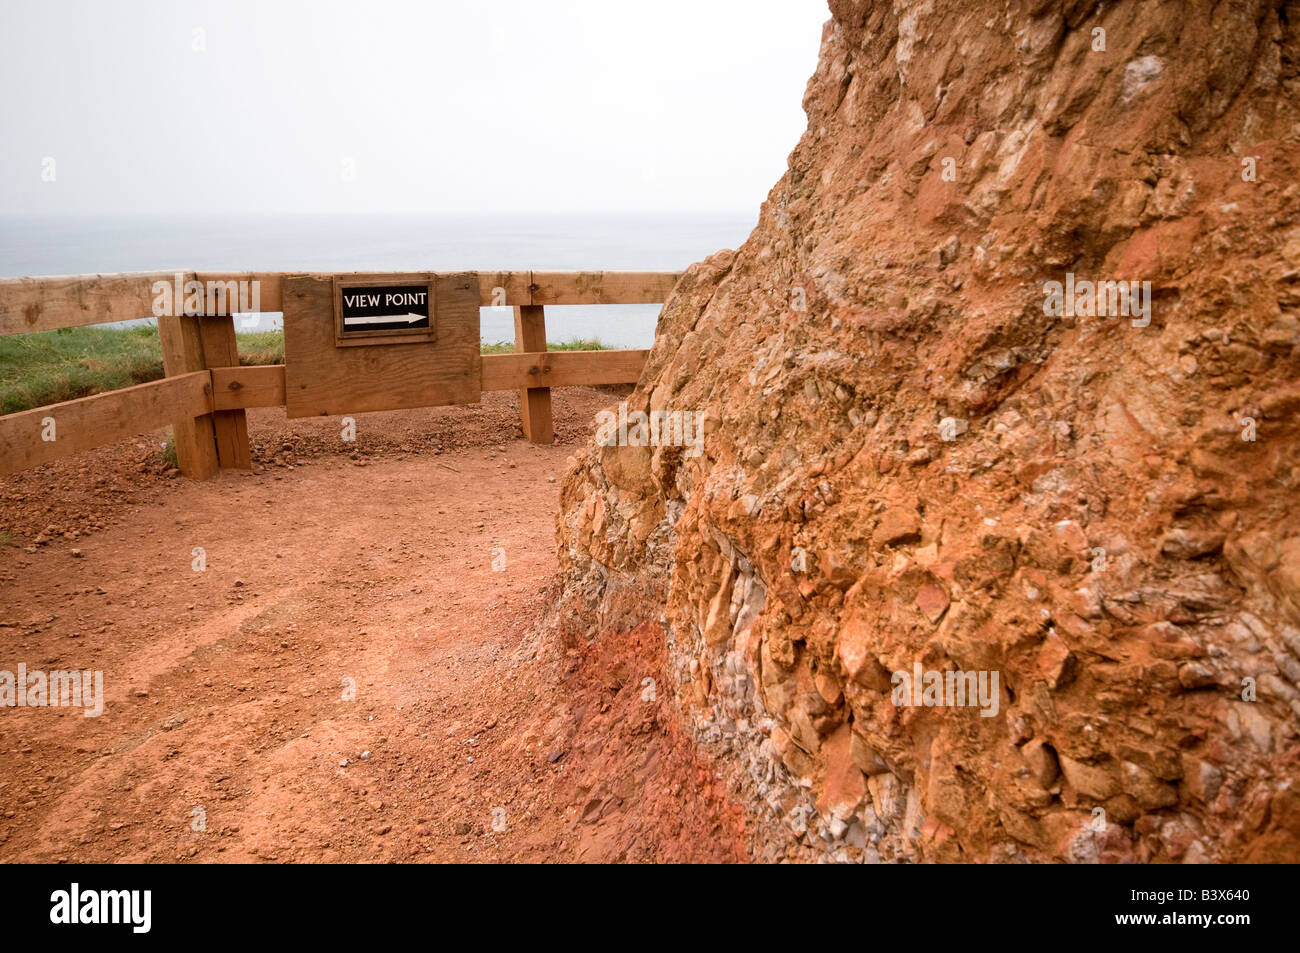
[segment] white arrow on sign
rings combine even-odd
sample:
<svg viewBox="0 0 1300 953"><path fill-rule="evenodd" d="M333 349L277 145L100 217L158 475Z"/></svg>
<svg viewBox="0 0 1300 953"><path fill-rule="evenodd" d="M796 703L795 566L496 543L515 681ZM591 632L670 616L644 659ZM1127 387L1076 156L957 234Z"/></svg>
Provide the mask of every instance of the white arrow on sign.
<svg viewBox="0 0 1300 953"><path fill-rule="evenodd" d="M352 326L362 326L376 324L393 323L405 317L408 324L413 324L423 320L427 320L427 315L408 313L404 315L385 315L358 317L344 317L344 324L345 328Z"/></svg>

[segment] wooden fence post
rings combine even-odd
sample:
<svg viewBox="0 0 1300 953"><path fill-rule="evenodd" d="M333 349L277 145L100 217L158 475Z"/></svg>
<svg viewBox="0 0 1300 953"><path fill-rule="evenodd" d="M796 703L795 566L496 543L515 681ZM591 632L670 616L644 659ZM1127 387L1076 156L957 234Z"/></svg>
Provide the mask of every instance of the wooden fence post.
<svg viewBox="0 0 1300 953"><path fill-rule="evenodd" d="M196 479L206 479L216 474L220 466L214 433L213 415L209 414L197 417L187 417L173 421L173 441L180 470L185 476ZM199 317L186 315L164 315L157 318L166 377L205 370Z"/></svg>
<svg viewBox="0 0 1300 953"><path fill-rule="evenodd" d="M529 387L520 389L520 404L522 425L525 437L532 443L551 444L554 440L550 387ZM516 352L542 352L547 350L544 310L542 305L523 305L514 307Z"/></svg>
<svg viewBox="0 0 1300 953"><path fill-rule="evenodd" d="M223 468L252 469L251 449L247 431L246 412L242 409L216 411L211 415L219 464ZM239 366L238 349L233 316L209 314L199 319L203 353L204 367L208 369Z"/></svg>

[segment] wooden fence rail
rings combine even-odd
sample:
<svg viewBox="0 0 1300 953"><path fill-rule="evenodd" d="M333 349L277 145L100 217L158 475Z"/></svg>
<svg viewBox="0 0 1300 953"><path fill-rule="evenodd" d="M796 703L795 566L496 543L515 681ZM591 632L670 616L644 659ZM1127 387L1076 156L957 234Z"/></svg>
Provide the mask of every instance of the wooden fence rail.
<svg viewBox="0 0 1300 953"><path fill-rule="evenodd" d="M114 274L0 279L0 335L42 331L142 318L153 317L154 286L158 281L172 283L176 275L181 274L186 281L193 277L193 272L151 272Z"/></svg>
<svg viewBox="0 0 1300 953"><path fill-rule="evenodd" d="M176 294L202 289L203 315L163 314L158 320L166 377L159 381L0 417L0 476L37 466L65 456L171 425L179 463L186 476L205 478L224 468L251 468L245 409L286 405L285 366L239 367L233 315L252 302L261 313L282 311L282 279L290 273L261 272L219 273L180 271L122 274L0 279L0 335L50 330L147 317L153 314L160 282L169 287L171 311L184 310ZM481 390L519 390L524 436L535 443L553 441L550 387L636 383L649 353L645 350L547 352L544 305L663 303L678 279L676 272L476 272L480 307L511 306L515 309L516 353L479 356ZM255 302L232 294L239 282L258 282Z"/></svg>
<svg viewBox="0 0 1300 953"><path fill-rule="evenodd" d="M182 290L188 282L199 281L205 295L204 313L215 313L214 300L217 292L225 294L229 282L257 282L258 308L248 310L269 313L282 311L281 281L289 272L199 272L181 271L0 279L0 336L152 317L158 282L175 289L178 275ZM480 307L536 305L663 304L678 278L679 273L651 272L516 272L478 272ZM340 273L313 273L327 278Z"/></svg>
<svg viewBox="0 0 1300 953"><path fill-rule="evenodd" d="M0 417L0 475L38 466L72 454L208 414L212 411L212 386L209 371L198 371L88 397L33 409Z"/></svg>

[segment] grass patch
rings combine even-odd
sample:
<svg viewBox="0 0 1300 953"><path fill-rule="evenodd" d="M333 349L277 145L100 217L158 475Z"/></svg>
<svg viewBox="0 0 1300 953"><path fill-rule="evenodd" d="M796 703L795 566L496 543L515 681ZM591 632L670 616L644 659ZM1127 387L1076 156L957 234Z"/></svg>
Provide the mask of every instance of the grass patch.
<svg viewBox="0 0 1300 953"><path fill-rule="evenodd" d="M174 432L169 428L167 439L165 444L161 450L160 455L164 462L169 466L175 468L179 468L179 464L175 445Z"/></svg>
<svg viewBox="0 0 1300 953"><path fill-rule="evenodd" d="M160 343L156 324L123 328L85 327L0 337L0 416L159 379L164 377ZM237 333L240 364L246 366L280 364L285 360L282 330ZM562 351L610 349L598 340L577 338L547 345L550 350ZM483 354L513 353L514 343L502 342L482 345Z"/></svg>
<svg viewBox="0 0 1300 953"><path fill-rule="evenodd" d="M0 337L0 415L7 414L160 379L165 375L157 326L152 324L123 328L85 327ZM240 363L245 366L283 363L283 333L279 331L237 333Z"/></svg>
<svg viewBox="0 0 1300 953"><path fill-rule="evenodd" d="M243 366L258 366L284 363L284 338L282 330L236 333L239 355L239 363Z"/></svg>
<svg viewBox="0 0 1300 953"><path fill-rule="evenodd" d="M548 350L558 351L608 350L613 348L596 339L573 338L560 342L548 342L547 346ZM515 352L515 346L513 342L496 342L491 344L485 343L481 345L481 354L502 354Z"/></svg>
<svg viewBox="0 0 1300 953"><path fill-rule="evenodd" d="M140 326L127 329L79 328L0 337L0 415L125 387L164 376L156 326Z"/></svg>

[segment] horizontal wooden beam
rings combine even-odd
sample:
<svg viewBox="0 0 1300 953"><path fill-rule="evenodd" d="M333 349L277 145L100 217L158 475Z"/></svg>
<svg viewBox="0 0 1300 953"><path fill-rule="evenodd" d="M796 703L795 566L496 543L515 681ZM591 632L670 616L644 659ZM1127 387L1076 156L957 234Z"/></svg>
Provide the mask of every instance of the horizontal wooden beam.
<svg viewBox="0 0 1300 953"><path fill-rule="evenodd" d="M482 355L482 390L504 390L533 387L592 386L637 382L649 354L649 350L608 350L604 351L553 351Z"/></svg>
<svg viewBox="0 0 1300 953"><path fill-rule="evenodd" d="M555 272L523 271L519 272L479 272L480 306L635 304L663 303L680 277L678 272Z"/></svg>
<svg viewBox="0 0 1300 953"><path fill-rule="evenodd" d="M676 273L652 272L538 272L531 272L531 300L527 303L535 305L653 304L665 302L680 275Z"/></svg>
<svg viewBox="0 0 1300 953"><path fill-rule="evenodd" d="M516 271L514 272L478 272L480 307L512 307L518 305L527 305L531 303L531 295L532 271Z"/></svg>
<svg viewBox="0 0 1300 953"><path fill-rule="evenodd" d="M531 386L592 386L637 382L649 350L610 350L602 351L512 353L482 356L482 390L507 390ZM285 402L285 373L283 365L212 368L213 409L218 411L257 407L283 406Z"/></svg>
<svg viewBox="0 0 1300 953"><path fill-rule="evenodd" d="M480 307L532 305L579 305L664 303L681 274L670 272L572 272L498 271L494 272L475 272L478 282ZM258 282L260 312L282 311L281 279L291 273L248 272L240 273L215 273L199 272L194 275L212 298L210 287L213 283ZM357 274L353 272L310 273L310 277L327 278ZM382 277L385 272L366 272L365 277ZM209 307L209 313L223 313Z"/></svg>
<svg viewBox="0 0 1300 953"><path fill-rule="evenodd" d="M204 286L206 306L205 314L216 315L248 312L265 313L282 312L281 273L237 272L197 272L193 277ZM245 309L240 303L247 300L251 306Z"/></svg>
<svg viewBox="0 0 1300 953"><path fill-rule="evenodd" d="M89 449L162 428L179 419L202 416L212 411L211 377L208 371L196 371L84 398L46 406L0 417L0 476L37 466Z"/></svg>
<svg viewBox="0 0 1300 953"><path fill-rule="evenodd" d="M178 272L142 272L130 273L0 279L0 335L41 331L153 317L154 283L162 281L173 287ZM179 272L187 281L193 273Z"/></svg>
<svg viewBox="0 0 1300 953"><path fill-rule="evenodd" d="M255 407L285 406L285 365L265 365L260 366L215 368L211 369L213 385L213 406L216 411L231 410Z"/></svg>
<svg viewBox="0 0 1300 953"><path fill-rule="evenodd" d="M183 312L186 302L184 282L199 281L205 292L206 314L283 311L282 280L288 272L178 272L174 271L0 279L0 335L42 331L153 317L154 285L161 280L174 290L178 274L181 278L181 297L172 292L167 299L174 314ZM633 304L665 302L680 274L676 272L559 272L477 272L480 306ZM329 277L336 273L321 273L318 277Z"/></svg>

